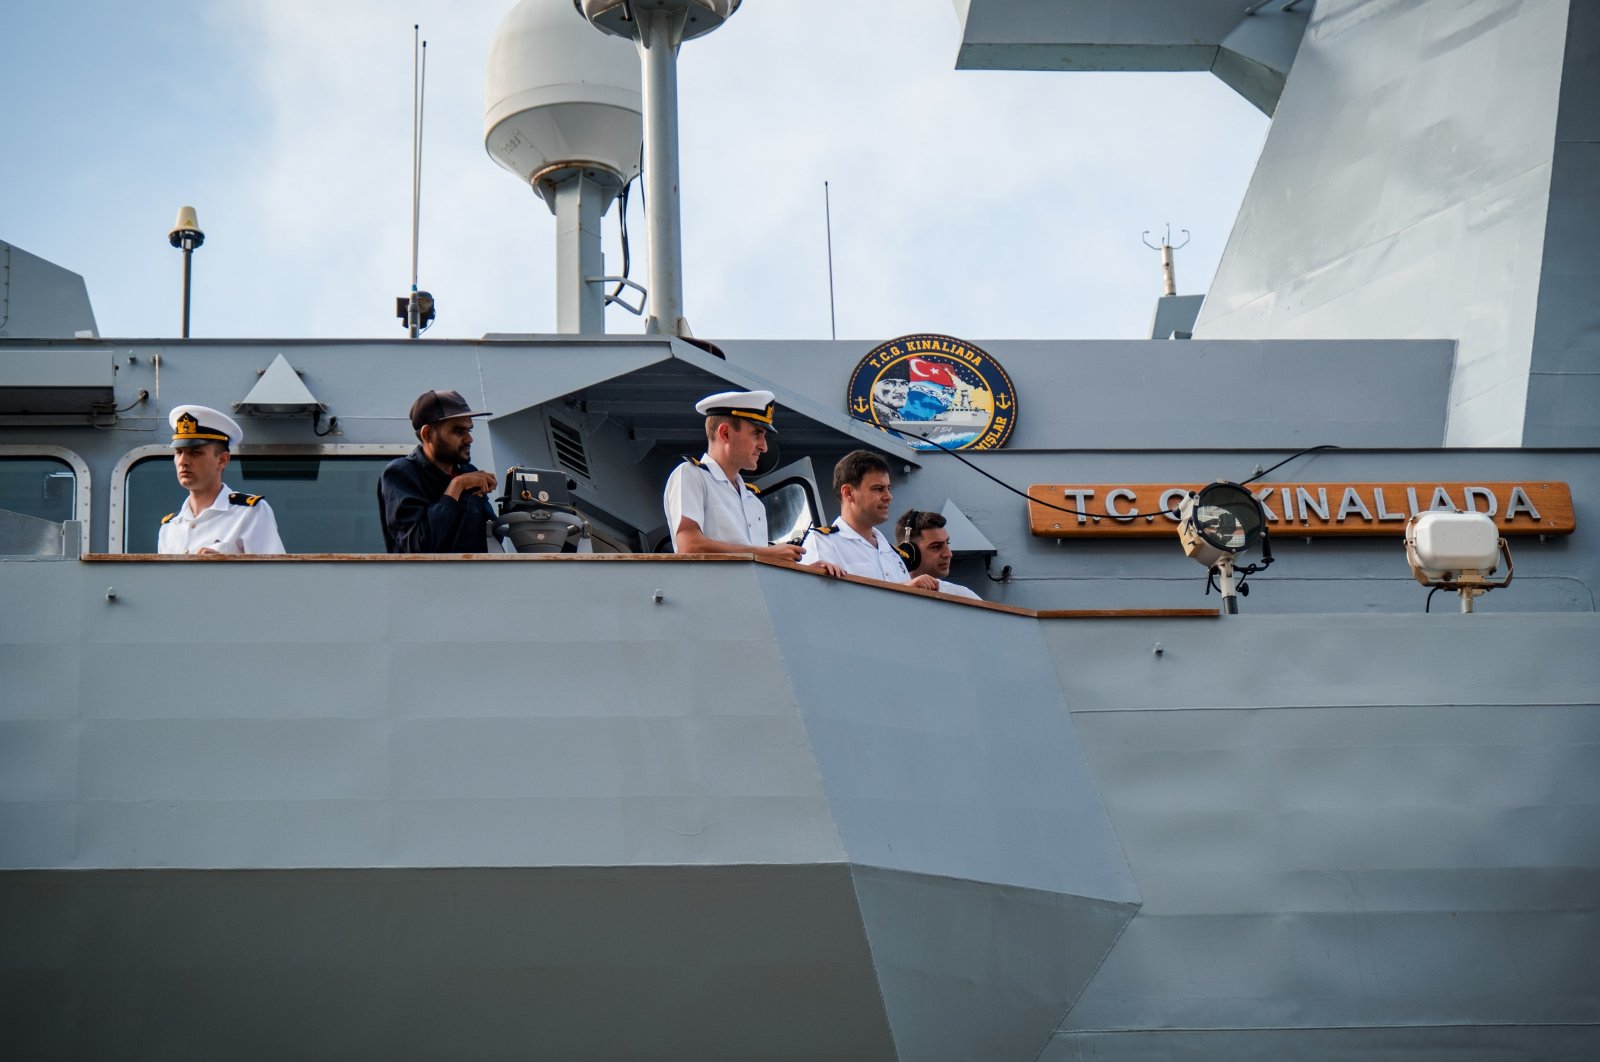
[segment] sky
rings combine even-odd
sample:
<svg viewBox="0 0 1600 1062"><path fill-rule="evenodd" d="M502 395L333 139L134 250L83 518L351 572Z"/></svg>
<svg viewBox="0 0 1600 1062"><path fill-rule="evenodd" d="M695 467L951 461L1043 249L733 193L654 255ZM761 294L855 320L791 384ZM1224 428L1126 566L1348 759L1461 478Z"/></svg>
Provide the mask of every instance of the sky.
<svg viewBox="0 0 1600 1062"><path fill-rule="evenodd" d="M194 205L207 241L195 254L191 334L197 337L399 337L393 301L410 287L413 24L429 42L420 235L421 283L439 302L432 338L555 331L555 220L542 200L484 152L484 64L509 0L150 0L57 0L9 5L0 42L0 238L84 276L103 337L162 338L179 334L182 260L165 238L181 205ZM1057 73L955 70L960 28L951 0L748 0L720 30L682 46L679 69L685 314L695 335L713 339L828 339L831 329L823 181L829 182L837 337L877 342L907 332L942 332L970 339L1146 337L1160 286L1159 254L1143 243L1173 230L1180 293L1202 293L1210 282L1267 130L1267 118L1209 74ZM636 195L629 216L635 279L644 283L644 218ZM604 218L608 273L621 269L616 208ZM613 307L607 331L638 334L643 321Z"/></svg>

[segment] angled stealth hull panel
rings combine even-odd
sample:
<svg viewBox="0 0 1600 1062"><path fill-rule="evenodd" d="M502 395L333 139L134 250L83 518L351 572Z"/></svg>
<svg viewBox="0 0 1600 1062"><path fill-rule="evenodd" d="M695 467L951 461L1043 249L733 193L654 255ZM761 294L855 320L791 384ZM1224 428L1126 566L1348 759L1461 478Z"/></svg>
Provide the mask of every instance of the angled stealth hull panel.
<svg viewBox="0 0 1600 1062"><path fill-rule="evenodd" d="M503 557L479 561L5 562L4 597L37 604L0 616L0 659L8 678L0 731L0 988L25 1006L6 1041L29 1057L100 1056L131 1042L148 1057L281 1057L318 1042L329 1056L438 1057L442 1041L473 1057L946 1059L1036 1055L1137 908L1137 893L1078 745L1035 621L749 563ZM839 668L841 653L875 654L889 632L915 630L926 667ZM218 594L241 604L224 623L188 622ZM1021 640L1029 662L1007 660Z"/></svg>
<svg viewBox="0 0 1600 1062"><path fill-rule="evenodd" d="M762 569L759 575L841 841L856 872L856 886L890 1025L902 1060L1031 1057L1080 992L1138 907L1138 893L1087 766L1038 627L1032 618L976 613L972 609L823 579L798 579L788 571Z"/></svg>
<svg viewBox="0 0 1600 1062"><path fill-rule="evenodd" d="M1390 1051L1425 1057L1582 1057L1575 1044L1594 1050L1595 984L1600 983L1600 785L1593 768L1600 751L1600 678L1594 614L1557 616L1307 617L1249 618L1126 634L1109 625L1046 629L1074 706L1074 719L1143 895L1145 904L1059 1032L1048 1058L1230 1057L1375 1057ZM1151 637L1165 645L1159 659L1148 650Z"/></svg>

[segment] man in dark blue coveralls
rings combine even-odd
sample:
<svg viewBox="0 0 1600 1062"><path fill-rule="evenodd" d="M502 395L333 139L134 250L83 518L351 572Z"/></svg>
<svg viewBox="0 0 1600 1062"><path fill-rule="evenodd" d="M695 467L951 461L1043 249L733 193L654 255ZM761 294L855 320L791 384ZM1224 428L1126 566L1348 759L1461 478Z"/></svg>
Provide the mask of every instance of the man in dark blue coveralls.
<svg viewBox="0 0 1600 1062"><path fill-rule="evenodd" d="M487 521L495 517L488 495L497 486L494 474L478 470L469 463L473 418L492 414L472 410L458 391L434 389L419 396L410 409L411 422L421 444L408 455L391 461L382 472L377 491L386 548L389 553L480 553L488 551Z"/></svg>

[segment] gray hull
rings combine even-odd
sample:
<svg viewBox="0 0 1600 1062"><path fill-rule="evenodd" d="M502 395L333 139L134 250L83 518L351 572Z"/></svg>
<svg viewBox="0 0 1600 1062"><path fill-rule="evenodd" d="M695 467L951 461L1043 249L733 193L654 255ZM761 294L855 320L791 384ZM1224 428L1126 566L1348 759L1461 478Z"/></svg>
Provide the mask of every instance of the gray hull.
<svg viewBox="0 0 1600 1062"><path fill-rule="evenodd" d="M986 1058L1339 1056L1372 1048L1444 1057L1592 1054L1600 932L1596 922L1600 623L1594 615L1042 619L926 600L756 563L508 558L498 561L11 561L7 587L39 605L3 626L9 680L2 920L11 1043L23 1057L135 1057ZM437 641L407 627L402 600L459 600L458 636ZM232 622L199 630L170 620L198 596L255 602ZM881 652L914 630L915 667L882 669ZM183 696L176 677L221 694L203 705ZM845 611L883 641L817 618Z"/></svg>

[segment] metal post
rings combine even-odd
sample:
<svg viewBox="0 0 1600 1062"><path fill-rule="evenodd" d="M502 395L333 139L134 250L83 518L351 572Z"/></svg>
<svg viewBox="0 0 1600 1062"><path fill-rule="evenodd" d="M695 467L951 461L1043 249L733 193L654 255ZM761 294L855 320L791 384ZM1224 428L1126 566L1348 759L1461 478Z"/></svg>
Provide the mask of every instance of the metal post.
<svg viewBox="0 0 1600 1062"><path fill-rule="evenodd" d="M1234 615L1238 613L1237 596L1234 581L1234 567L1231 561L1224 560L1217 565L1216 569L1219 575L1219 584L1222 600L1224 614Z"/></svg>
<svg viewBox="0 0 1600 1062"><path fill-rule="evenodd" d="M579 170L556 185L554 199L557 228L557 331L564 334L603 334L605 329L603 285L587 279L604 275L604 261L601 225L606 208L615 196L615 187L606 187Z"/></svg>
<svg viewBox="0 0 1600 1062"><path fill-rule="evenodd" d="M192 253L195 245L185 238L181 247L183 259L182 308L181 338L188 339L190 332L191 274Z"/></svg>
<svg viewBox="0 0 1600 1062"><path fill-rule="evenodd" d="M837 340L836 313L835 309L833 259L831 237L831 200L829 194L829 185L826 180L824 184L825 196L825 223L827 238L828 275L830 307L830 326L832 339Z"/></svg>
<svg viewBox="0 0 1600 1062"><path fill-rule="evenodd" d="M646 194L649 250L648 293L651 312L646 324L646 332L684 335L686 330L683 319L682 265L677 124L676 50L686 15L684 11L636 11L638 22L637 44L643 65L644 155L643 187Z"/></svg>
<svg viewBox="0 0 1600 1062"><path fill-rule="evenodd" d="M1171 296L1176 294L1175 274L1173 258L1173 247L1169 244L1165 244L1161 247L1164 289L1164 295Z"/></svg>

